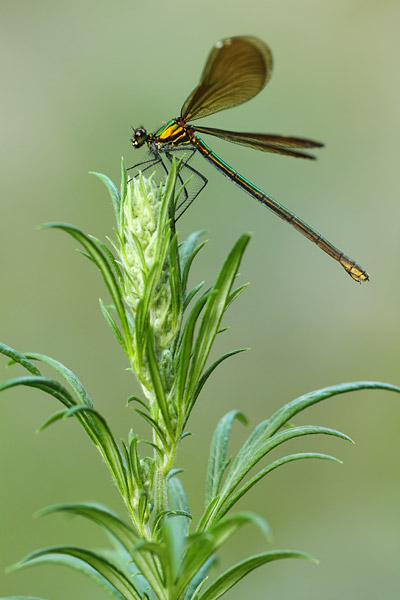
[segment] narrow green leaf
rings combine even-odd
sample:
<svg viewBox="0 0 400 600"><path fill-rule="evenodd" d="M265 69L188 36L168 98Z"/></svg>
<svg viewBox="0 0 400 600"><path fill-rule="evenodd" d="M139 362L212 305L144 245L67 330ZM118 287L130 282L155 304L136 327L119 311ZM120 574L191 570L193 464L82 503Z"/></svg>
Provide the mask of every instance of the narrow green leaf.
<svg viewBox="0 0 400 600"><path fill-rule="evenodd" d="M226 460L226 453L230 434L233 422L236 419L246 426L248 422L242 411L234 410L225 415L219 422L214 432L211 444L206 479L206 494L205 501L207 507L210 502L218 493L221 480L227 465Z"/></svg>
<svg viewBox="0 0 400 600"><path fill-rule="evenodd" d="M192 409L195 401L194 392L200 378L222 318L230 292L240 264L242 256L250 238L250 235L242 235L237 242L229 254L222 268L212 289L212 293L208 297L202 316L196 341L194 347L188 379L187 390L185 396L185 404L187 408L186 421Z"/></svg>
<svg viewBox="0 0 400 600"><path fill-rule="evenodd" d="M210 365L204 372L200 378L193 393L193 402L196 401L203 387L210 376L219 365L228 358L236 355L237 354L249 350L246 348L238 349L227 353L221 356Z"/></svg>
<svg viewBox="0 0 400 600"><path fill-rule="evenodd" d="M45 363L54 369L63 376L63 377L71 387L82 404L89 406L93 406L93 404L83 385L76 375L67 367L55 359L39 353L27 353L27 356L31 359Z"/></svg>
<svg viewBox="0 0 400 600"><path fill-rule="evenodd" d="M41 432L52 424L64 418L67 412L68 412L67 408L57 412L52 415L36 430L39 432Z"/></svg>
<svg viewBox="0 0 400 600"><path fill-rule="evenodd" d="M199 598L201 590L202 590L208 579L208 574L216 562L215 556L211 556L201 567L193 578L188 587L184 600L196 600Z"/></svg>
<svg viewBox="0 0 400 600"><path fill-rule="evenodd" d="M176 475L168 478L168 490L169 506L172 511L182 511L190 514L189 506L186 494L182 484L179 478Z"/></svg>
<svg viewBox="0 0 400 600"><path fill-rule="evenodd" d="M185 267L188 261L192 256L194 251L197 250L198 252L198 247L197 245L198 241L201 236L206 234L208 232L205 230L200 230L190 234L186 239L186 240L179 245L180 260L182 268L186 268Z"/></svg>
<svg viewBox="0 0 400 600"><path fill-rule="evenodd" d="M90 261L91 262L96 265L96 263L92 256L87 253L84 251L78 248L77 247L76 252L79 254Z"/></svg>
<svg viewBox="0 0 400 600"><path fill-rule="evenodd" d="M309 452L307 453L300 453L288 455L275 461L263 469L248 481L226 502L218 512L218 518L225 516L238 501L260 480L268 474L280 466L284 465L297 460L310 459L319 459L333 461L342 464L342 461L332 456L320 453Z"/></svg>
<svg viewBox="0 0 400 600"><path fill-rule="evenodd" d="M170 516L166 515L162 521L163 525L164 540L166 553L168 560L168 567L167 572L169 576L169 582L167 578L166 587L171 588L172 584L175 592L175 585L174 583L181 564L185 546L187 527L187 518L183 516Z"/></svg>
<svg viewBox="0 0 400 600"><path fill-rule="evenodd" d="M71 515L80 516L90 520L101 527L120 543L125 550L129 553L131 549L138 541L138 534L126 523L117 515L105 506L95 503L75 503L71 504L61 504L48 507L39 511L38 516L45 516L56 513L66 513Z"/></svg>
<svg viewBox="0 0 400 600"><path fill-rule="evenodd" d="M231 293L229 297L226 305L226 309L229 308L229 307L236 299L249 285L249 283L245 283L247 284L244 284L238 288L234 290L235 291Z"/></svg>
<svg viewBox="0 0 400 600"><path fill-rule="evenodd" d="M158 366L153 347L153 335L152 328L148 325L147 334L146 352L151 380L159 407L163 416L164 425L171 436L174 433L168 408L168 404Z"/></svg>
<svg viewBox="0 0 400 600"><path fill-rule="evenodd" d="M248 512L240 512L223 519L211 527L204 533L197 533L190 537L188 547L184 557L180 573L174 588L177 598L185 590L197 572L206 561L245 524L253 523L260 527L263 532L269 537L271 536L269 528L265 521L258 516Z"/></svg>
<svg viewBox="0 0 400 600"><path fill-rule="evenodd" d="M286 550L278 551L265 552L261 554L250 557L235 565L230 569L224 572L199 598L199 600L217 600L243 578L255 569L269 562L289 558L299 558L309 560L313 562L317 562L312 556L301 552Z"/></svg>
<svg viewBox="0 0 400 600"><path fill-rule="evenodd" d="M149 317L149 309L158 275L158 271L159 267L158 263L154 262L149 271L146 278L146 283L142 298L138 303L136 308L135 323L136 343L136 347L139 348L144 345Z"/></svg>
<svg viewBox="0 0 400 600"><path fill-rule="evenodd" d="M179 249L181 269L182 269L182 287L184 294L186 293L187 283L190 270L192 264L194 259L198 253L204 246L207 242L206 240L197 246L198 241L200 237L206 233L206 230L202 230L193 233L180 245Z"/></svg>
<svg viewBox="0 0 400 600"><path fill-rule="evenodd" d="M26 376L8 380L0 384L0 391L21 385L39 389L53 396L69 408L76 405L76 401L66 389L58 381L42 376Z"/></svg>
<svg viewBox="0 0 400 600"><path fill-rule="evenodd" d="M216 495L210 502L203 513L197 527L197 531L200 532L207 529L208 524L214 521L214 516L218 510L220 503L220 496Z"/></svg>
<svg viewBox="0 0 400 600"><path fill-rule="evenodd" d="M91 409L77 403L76 399L70 394L68 390L57 381L44 377L22 377L6 381L0 384L0 392L6 389L20 385L36 388L54 397L69 409L65 414L66 417L74 407ZM84 414L78 414L78 420L92 441L96 443L98 432L96 429L96 424Z"/></svg>
<svg viewBox="0 0 400 600"><path fill-rule="evenodd" d="M97 446L101 451L101 453L113 476L122 495L125 498L129 490L126 467L121 451L114 438L104 418L94 409L90 407L76 406L67 412L66 417L70 417L75 416L81 413L88 415L94 420L97 428L92 428L93 434L96 438Z"/></svg>
<svg viewBox="0 0 400 600"><path fill-rule="evenodd" d="M99 302L102 313L106 321L110 327L113 333L114 337L115 337L125 353L128 354L127 346L123 337L119 329L108 308L104 303L100 297Z"/></svg>
<svg viewBox="0 0 400 600"><path fill-rule="evenodd" d="M215 544L213 538L206 533L202 532L200 533L192 534L187 541L187 548L182 561L180 570L174 584L174 592L178 598L186 592L191 582L201 568L214 554Z"/></svg>
<svg viewBox="0 0 400 600"><path fill-rule="evenodd" d="M255 465L262 458L273 449L285 442L300 436L321 434L334 436L352 442L351 438L336 430L328 428L315 426L307 426L295 427L281 431L269 438L264 436L264 430L258 426L241 448L232 464L222 487L220 501L220 507L224 504L226 500L240 482Z"/></svg>
<svg viewBox="0 0 400 600"><path fill-rule="evenodd" d="M124 600L141 600L141 596L139 592L136 588L133 581L127 578L127 576L109 561L100 555L90 551L75 547L63 546L59 546L36 551L26 556L23 560L16 564L13 568L17 569L49 563L55 563L74 568L88 575L91 573L85 567L89 567L94 571L93 575L97 574L96 580L110 591L117 593L115 597ZM71 557L77 561L67 560Z"/></svg>
<svg viewBox="0 0 400 600"><path fill-rule="evenodd" d="M174 204L175 196L175 190L177 175L179 169L182 163L183 162L179 161L178 165L174 157L172 161L164 188L163 189L162 198L162 202L160 218L166 223L169 218L173 224L174 222L174 214L175 208ZM173 234L175 233L173 230Z"/></svg>
<svg viewBox="0 0 400 600"><path fill-rule="evenodd" d="M171 469L167 475L167 481L168 481L179 474L184 472L184 469L182 468L173 468L175 469Z"/></svg>
<svg viewBox="0 0 400 600"><path fill-rule="evenodd" d="M184 299L183 305L182 312L185 312L192 299L203 286L204 284L204 280L197 285L188 293Z"/></svg>
<svg viewBox="0 0 400 600"><path fill-rule="evenodd" d="M230 330L230 326L228 326L218 329L217 334L218 335L227 331Z"/></svg>
<svg viewBox="0 0 400 600"><path fill-rule="evenodd" d="M17 363L24 367L26 369L33 375L37 376L41 376L40 371L27 359L25 355L20 353L16 350L10 347L5 344L0 342L0 353L5 355L12 359L12 362Z"/></svg>
<svg viewBox="0 0 400 600"><path fill-rule="evenodd" d="M166 452L168 451L168 443L164 433L161 427L156 420L151 417L145 412L135 408L135 412L138 414L149 424L156 434L161 442Z"/></svg>
<svg viewBox="0 0 400 600"><path fill-rule="evenodd" d="M271 435L287 423L293 419L293 417L303 410L321 401L332 397L339 394L369 389L380 389L400 393L400 387L381 382L373 381L357 381L355 382L343 383L319 389L303 395L288 403L273 414L264 424L265 435Z"/></svg>
<svg viewBox="0 0 400 600"><path fill-rule="evenodd" d="M256 514L246 511L241 511L229 516L225 517L215 524L210 527L207 532L213 537L217 549L219 547L223 544L240 528L244 525L251 523L255 525L262 531L269 542L272 542L272 534L269 526L263 518Z"/></svg>
<svg viewBox="0 0 400 600"><path fill-rule="evenodd" d="M91 172L89 173L99 178L106 186L110 196L114 210L115 215L117 223L119 222L121 199L119 192L112 180L105 175L97 172Z"/></svg>
<svg viewBox="0 0 400 600"><path fill-rule="evenodd" d="M143 541L135 545L131 550L131 554L134 558L136 564L140 564L139 559L151 558L153 562L154 567L157 571L160 583L158 588L153 585L152 586L157 598L165 598L166 590L166 582L171 579L170 574L168 572L169 566L168 559L166 555L167 551L164 545L154 542L147 542Z"/></svg>
<svg viewBox="0 0 400 600"><path fill-rule="evenodd" d="M170 269L169 278L171 294L172 307L171 305L172 322L176 323L180 323L182 314L182 305L183 301L182 294L178 248L177 234L175 234L170 241L169 260Z"/></svg>
<svg viewBox="0 0 400 600"><path fill-rule="evenodd" d="M128 447L122 440L122 447L124 452L125 460L127 467L127 483L130 497L134 497L135 492L140 494L143 490L142 472L137 449L138 438L130 430L129 437L129 443Z"/></svg>
<svg viewBox="0 0 400 600"><path fill-rule="evenodd" d="M130 395L126 402L126 406L127 406L132 403L135 402L137 403L147 410L149 409L149 408L145 401L137 396L133 395Z"/></svg>
<svg viewBox="0 0 400 600"><path fill-rule="evenodd" d="M124 284L124 279L120 267L113 254L107 245L101 240L95 236L89 235L90 239L97 243L108 259L113 268L118 280L120 287L122 288ZM112 245L114 243L109 238L107 238Z"/></svg>
<svg viewBox="0 0 400 600"><path fill-rule="evenodd" d="M136 557L138 553L139 554L148 553L152 555L159 560L162 566L162 570L165 574L166 569L168 568L166 556L166 551L165 547L158 543L154 542L140 541L131 549L131 554L135 557L135 561L137 561Z"/></svg>
<svg viewBox="0 0 400 600"><path fill-rule="evenodd" d="M117 313L121 322L122 329L126 340L130 340L130 331L123 301L119 287L111 267L107 259L95 243L90 238L77 228L73 226L60 223L50 223L43 226L45 228L55 228L63 230L76 239L82 245L92 258L102 275L104 281L110 293L116 308Z"/></svg>
<svg viewBox="0 0 400 600"><path fill-rule="evenodd" d="M182 529L184 539L189 535L189 520L191 520L190 510L185 492L181 482L177 477L168 478L167 489L170 509L176 513L174 514L181 514L184 518L180 519L180 526Z"/></svg>
<svg viewBox="0 0 400 600"><path fill-rule="evenodd" d="M183 407L183 398L185 393L187 380L192 352L192 347L196 323L208 299L208 294L203 294L203 296L197 300L188 317L184 326L182 340L179 352L179 364L177 370L177 382L176 401L179 408Z"/></svg>
<svg viewBox="0 0 400 600"><path fill-rule="evenodd" d="M151 526L151 539L152 539L158 542L160 538L159 534L160 526L161 523L166 515L170 514L170 512L172 512L167 509L160 511L155 517Z"/></svg>

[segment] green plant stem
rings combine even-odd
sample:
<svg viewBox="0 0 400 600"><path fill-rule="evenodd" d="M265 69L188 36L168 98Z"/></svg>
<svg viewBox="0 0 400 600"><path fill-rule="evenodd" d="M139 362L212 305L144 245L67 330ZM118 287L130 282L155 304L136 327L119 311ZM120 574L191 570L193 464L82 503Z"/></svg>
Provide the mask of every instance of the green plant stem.
<svg viewBox="0 0 400 600"><path fill-rule="evenodd" d="M104 243L68 225L52 224L80 242L87 257L98 267L112 299L113 305L100 304L102 312L113 334L125 353L142 388L144 399L131 396L128 403L151 429L152 436L142 441L132 428L126 442L118 443L105 419L95 408L94 403L75 374L59 362L38 353L22 354L0 342L0 352L25 371L23 375L0 384L0 391L20 385L36 388L50 395L62 404L62 408L46 421L42 429L65 418L74 417L97 448L110 472L129 515L126 523L106 507L84 503L51 507L46 513L61 511L87 518L98 525L117 542L113 553L103 554L71 546L59 546L36 551L21 561L18 567L54 562L78 569L91 576L117 600L217 600L254 569L276 560L291 558L314 559L306 554L289 550L266 552L246 558L210 581L211 568L222 546L245 524L257 525L270 541L270 529L261 517L245 511L233 513L232 508L258 483L278 468L295 461L313 459L340 462L337 458L318 452L291 453L267 462L269 455L300 436L332 436L352 442L347 435L327 427L290 425L301 411L338 394L368 389L380 389L400 393L400 387L373 381L350 382L317 390L289 402L256 426L231 460L227 452L233 421L248 425L242 412L232 410L218 422L211 444L205 487L205 509L196 526L192 519L187 498L176 467L177 452L193 408L209 377L222 362L244 350L227 352L209 364L210 353L215 339L225 328L221 322L227 309L246 286L232 290L249 236L241 236L228 255L211 287L203 292L201 283L188 292L189 271L201 245L197 245L200 233L194 233L179 245L175 230L175 183L178 176L183 181L173 160L165 186L157 189L152 180L140 177L126 183L124 165L121 196L115 186L106 176L100 176L110 192L118 222L117 241L113 246L118 259ZM32 360L54 369L63 382L43 376Z"/></svg>

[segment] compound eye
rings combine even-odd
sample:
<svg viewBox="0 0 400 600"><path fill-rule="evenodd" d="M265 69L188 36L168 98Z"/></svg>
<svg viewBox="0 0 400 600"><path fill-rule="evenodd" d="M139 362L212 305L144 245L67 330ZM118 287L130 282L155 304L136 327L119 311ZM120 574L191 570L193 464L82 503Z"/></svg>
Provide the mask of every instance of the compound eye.
<svg viewBox="0 0 400 600"><path fill-rule="evenodd" d="M134 133L131 140L134 147L140 147L144 144L146 140L147 134L146 130L142 127L140 127L135 129Z"/></svg>

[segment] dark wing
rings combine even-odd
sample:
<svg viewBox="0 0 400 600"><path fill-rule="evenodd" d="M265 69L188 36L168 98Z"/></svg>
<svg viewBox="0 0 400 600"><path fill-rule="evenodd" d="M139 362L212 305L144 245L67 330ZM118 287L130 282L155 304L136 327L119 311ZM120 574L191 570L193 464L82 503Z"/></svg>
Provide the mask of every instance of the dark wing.
<svg viewBox="0 0 400 600"><path fill-rule="evenodd" d="M292 156L312 159L316 158L314 156L305 152L299 152L296 148L314 148L323 147L322 143L307 139L280 135L237 132L205 127L197 127L193 127L194 131L215 136L231 142L254 148L263 151L270 152Z"/></svg>
<svg viewBox="0 0 400 600"><path fill-rule="evenodd" d="M194 89L185 102L181 111L181 117L187 121L194 120L243 103L251 99L262 90L271 77L272 69L272 55L267 45L256 37L248 36L241 36L224 39L216 43L209 55L198 86Z"/></svg>

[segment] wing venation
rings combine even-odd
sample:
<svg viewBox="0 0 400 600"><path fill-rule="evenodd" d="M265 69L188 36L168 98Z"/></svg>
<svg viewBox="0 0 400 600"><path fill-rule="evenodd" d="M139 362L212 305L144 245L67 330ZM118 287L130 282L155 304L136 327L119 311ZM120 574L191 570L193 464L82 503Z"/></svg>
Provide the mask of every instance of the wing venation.
<svg viewBox="0 0 400 600"><path fill-rule="evenodd" d="M181 117L187 121L194 120L243 103L251 99L263 89L271 77L273 61L271 51L265 43L253 36L240 36L225 39L217 42L210 52L201 77L199 85L194 89L185 102L181 111Z"/></svg>
<svg viewBox="0 0 400 600"><path fill-rule="evenodd" d="M314 159L314 156L305 152L301 152L296 149L300 148L316 148L323 147L322 143L310 139L272 134L249 133L245 132L238 132L206 127L197 127L193 127L194 131L203 134L208 134L235 143L263 151L298 157Z"/></svg>

